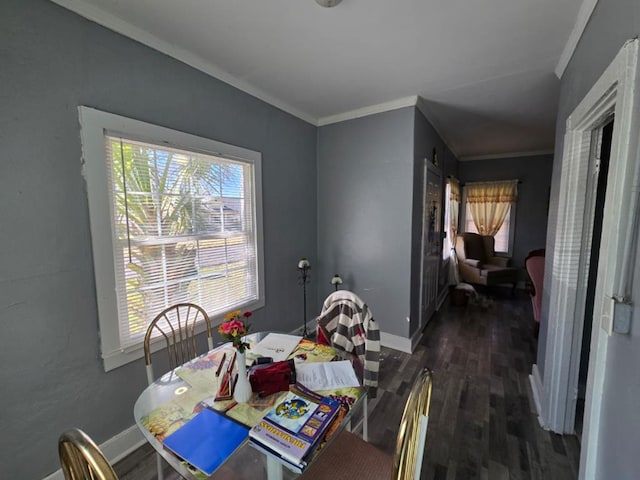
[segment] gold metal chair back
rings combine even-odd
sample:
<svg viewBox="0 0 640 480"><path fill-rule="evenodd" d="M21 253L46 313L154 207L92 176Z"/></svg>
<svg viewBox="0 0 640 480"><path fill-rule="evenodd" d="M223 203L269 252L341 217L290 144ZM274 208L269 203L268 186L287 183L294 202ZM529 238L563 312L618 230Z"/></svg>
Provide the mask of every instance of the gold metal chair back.
<svg viewBox="0 0 640 480"><path fill-rule="evenodd" d="M406 480L419 479L422 465L423 454L425 446L428 419L432 390L432 374L430 370L425 368L418 375L409 394L401 420L394 456L392 480Z"/></svg>
<svg viewBox="0 0 640 480"><path fill-rule="evenodd" d="M58 445L59 457L63 473L66 480L118 480L117 475L98 447L88 435L78 428L73 428L63 433L59 438Z"/></svg>
<svg viewBox="0 0 640 480"><path fill-rule="evenodd" d="M169 368L173 369L194 358L198 355L196 347L196 325L201 322L205 324L209 351L213 349L213 342L211 324L209 317L203 308L191 303L180 303L169 307L158 314L148 326L144 340L145 363L147 370L147 376L149 384L153 383L154 379L152 364L151 345L156 338L163 338L169 361Z"/></svg>

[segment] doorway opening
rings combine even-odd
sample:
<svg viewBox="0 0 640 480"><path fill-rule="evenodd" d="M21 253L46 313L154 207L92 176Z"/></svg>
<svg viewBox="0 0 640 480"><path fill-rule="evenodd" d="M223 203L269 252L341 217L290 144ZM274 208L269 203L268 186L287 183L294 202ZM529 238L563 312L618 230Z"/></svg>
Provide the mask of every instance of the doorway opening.
<svg viewBox="0 0 640 480"><path fill-rule="evenodd" d="M578 379L574 429L579 441L582 433L590 349L594 312L594 301L596 293L597 268L599 259L605 199L614 122L613 117L606 121L604 126L594 131L595 140L593 144L595 149L593 153L594 161L594 177L595 197L593 203L593 226L591 238L588 264L589 268L586 285L584 316L584 324L582 332Z"/></svg>
<svg viewBox="0 0 640 480"><path fill-rule="evenodd" d="M534 364L530 378L541 426L558 433L574 433L577 394L589 271L593 269L597 276L593 298L591 338L587 374L584 425L581 441L579 479L597 478L602 445L599 441L603 424L601 414L604 406L608 348L610 335L628 333L629 293L632 287L636 250L635 228L640 221L640 198L635 187L640 180L640 166L637 162L637 155L640 150L640 112L635 107L640 75L638 59L638 38L626 42L611 63L566 120L556 210L555 229L549 250L549 296L548 311L543 310L541 337L545 340L541 368ZM594 132L604 128L615 115L601 232L598 264L589 268L594 218L587 213L595 211L595 193L590 158L593 151Z"/></svg>

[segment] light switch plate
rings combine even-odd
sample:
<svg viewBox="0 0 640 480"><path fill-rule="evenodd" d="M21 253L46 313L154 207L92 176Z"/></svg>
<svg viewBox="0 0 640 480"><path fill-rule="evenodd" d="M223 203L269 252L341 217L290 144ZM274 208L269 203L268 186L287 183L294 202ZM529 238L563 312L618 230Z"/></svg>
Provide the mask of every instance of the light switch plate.
<svg viewBox="0 0 640 480"><path fill-rule="evenodd" d="M632 304L628 303L623 303L615 302L614 307L613 322L612 329L613 333L624 334L630 333L631 322L633 310Z"/></svg>

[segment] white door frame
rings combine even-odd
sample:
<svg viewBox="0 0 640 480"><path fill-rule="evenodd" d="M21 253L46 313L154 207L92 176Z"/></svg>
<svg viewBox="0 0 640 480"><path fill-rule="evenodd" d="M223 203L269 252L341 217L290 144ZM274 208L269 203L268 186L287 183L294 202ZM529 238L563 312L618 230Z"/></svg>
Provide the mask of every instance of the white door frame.
<svg viewBox="0 0 640 480"><path fill-rule="evenodd" d="M581 253L588 216L585 217L586 187L590 152L593 140L592 131L600 127L611 114L615 116L603 220L603 226L594 305L594 316L589 363L579 479L596 479L600 417L605 376L608 341L613 317L614 299L628 294L628 266L634 264L634 233L637 216L638 188L640 177L638 134L640 127L640 102L638 98L638 39L627 41L610 65L569 117L566 123L553 256L547 257L546 268L551 270L550 301L548 311L544 378L534 364L531 381L541 426L559 433L569 433L567 406L576 404L568 401L572 388L568 383L578 365L570 360L574 349L581 346L573 343L574 331L584 319L580 317L576 302Z"/></svg>
<svg viewBox="0 0 640 480"><path fill-rule="evenodd" d="M582 352L582 341L585 325L590 322L593 331L593 318L586 319L585 314L587 302L587 291L591 269L597 272L598 264L591 265L591 257L597 194L598 196L598 186L603 132L602 125L592 132L586 182L584 190L585 199L583 215L583 229L580 246L576 292L575 311L574 315L575 321L573 330L568 379L568 391L566 399L565 415L563 432L573 432L575 428L575 419Z"/></svg>

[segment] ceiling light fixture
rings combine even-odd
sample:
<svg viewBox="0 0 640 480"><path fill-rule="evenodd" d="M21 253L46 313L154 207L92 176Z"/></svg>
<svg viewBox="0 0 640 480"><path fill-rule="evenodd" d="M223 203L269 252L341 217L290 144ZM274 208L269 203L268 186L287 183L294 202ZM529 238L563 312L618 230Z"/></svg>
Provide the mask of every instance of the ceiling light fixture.
<svg viewBox="0 0 640 480"><path fill-rule="evenodd" d="M343 0L316 0L316 4L317 3L322 6L328 8L333 7L339 4Z"/></svg>

